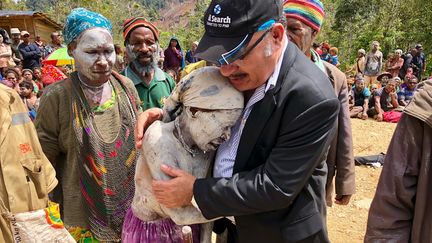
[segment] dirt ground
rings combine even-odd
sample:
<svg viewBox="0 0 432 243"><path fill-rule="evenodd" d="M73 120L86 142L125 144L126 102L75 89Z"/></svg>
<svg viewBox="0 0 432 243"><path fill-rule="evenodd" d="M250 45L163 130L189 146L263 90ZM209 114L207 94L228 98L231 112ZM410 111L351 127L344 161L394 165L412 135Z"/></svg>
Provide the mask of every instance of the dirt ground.
<svg viewBox="0 0 432 243"><path fill-rule="evenodd" d="M356 166L356 193L351 199L350 203L346 206L341 206L334 204L333 208L328 208L327 215L329 236L332 243L358 243L363 242L366 227L368 211L370 204L375 193L377 183L381 172L381 168L376 169L371 167ZM365 155L372 155L381 153L386 151L396 125L391 123L377 122L371 119L365 121L358 119L352 119L354 156ZM216 242L216 235L213 233L212 242Z"/></svg>
<svg viewBox="0 0 432 243"><path fill-rule="evenodd" d="M348 242L352 243L363 242L366 227L368 211L370 204L375 193L377 183L381 172L381 168L376 169L370 167L356 166L356 194L352 197L349 205L345 206L334 205L332 208L328 208L327 216L328 218L328 229L331 242L336 243L344 243ZM358 119L352 119L354 154L355 156L362 155L371 155L386 151L396 125L389 123L379 123L371 119L365 121Z"/></svg>

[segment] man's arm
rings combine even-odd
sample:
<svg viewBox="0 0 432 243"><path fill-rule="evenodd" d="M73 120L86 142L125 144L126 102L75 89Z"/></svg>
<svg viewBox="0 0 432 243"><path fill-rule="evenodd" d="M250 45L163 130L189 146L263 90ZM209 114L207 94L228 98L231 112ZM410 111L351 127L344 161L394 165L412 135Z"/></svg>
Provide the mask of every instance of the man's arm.
<svg viewBox="0 0 432 243"><path fill-rule="evenodd" d="M38 110L38 114L35 120L35 125L42 148L45 154L52 164L56 167L56 160L60 152L59 137L60 133L59 112L59 107L60 101L58 95L55 94L51 86L45 93L46 94L42 96Z"/></svg>
<svg viewBox="0 0 432 243"><path fill-rule="evenodd" d="M377 119L378 121L382 121L383 119L383 111L381 107L380 100L380 96L376 95L374 95L375 104L375 108L378 114L377 115Z"/></svg>
<svg viewBox="0 0 432 243"><path fill-rule="evenodd" d="M419 169L422 154L419 150L422 146L423 136L424 132L423 127L425 126L420 120L404 114L398 124L387 152L375 196L372 202L369 213L365 242L409 242L412 222L414 211L414 206Z"/></svg>
<svg viewBox="0 0 432 243"><path fill-rule="evenodd" d="M304 187L319 163L323 161L335 131L334 127L339 108L339 102L336 98L320 102L293 118L291 113L286 109L282 119L287 123L281 123L279 134L277 141L266 160L262 165L250 171L239 172L230 178L217 178L197 179L193 185L194 197L203 214L207 218L212 218L229 215L234 216L251 214L285 208L290 205Z"/></svg>
<svg viewBox="0 0 432 243"><path fill-rule="evenodd" d="M353 152L352 136L351 121L348 106L348 91L346 79L343 74L343 80L341 89L338 98L340 102L340 109L338 119L338 129L337 133L338 139L336 154L336 174L335 181L336 199L336 203L345 204L349 203L350 196L355 193L355 168Z"/></svg>
<svg viewBox="0 0 432 243"><path fill-rule="evenodd" d="M398 95L398 100L400 105L402 106L406 106L407 104L405 101L405 97L404 90L401 90Z"/></svg>
<svg viewBox="0 0 432 243"><path fill-rule="evenodd" d="M391 101L393 108L397 108L399 105L396 92L394 91L390 93Z"/></svg>
<svg viewBox="0 0 432 243"><path fill-rule="evenodd" d="M363 111L362 115L362 119L366 120L368 118L367 111L368 113L369 103L369 97L366 97L364 100Z"/></svg>

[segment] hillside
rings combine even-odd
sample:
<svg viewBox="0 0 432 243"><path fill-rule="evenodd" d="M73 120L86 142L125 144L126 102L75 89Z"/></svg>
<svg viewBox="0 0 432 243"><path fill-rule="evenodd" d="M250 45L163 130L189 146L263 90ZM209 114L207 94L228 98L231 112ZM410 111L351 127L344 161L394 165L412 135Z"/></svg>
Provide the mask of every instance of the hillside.
<svg viewBox="0 0 432 243"><path fill-rule="evenodd" d="M156 21L156 25L161 29L167 31L171 31L179 28L186 28L189 22L189 16L190 14L194 15L196 6L196 0L186 0L184 1L167 1L165 8L161 9L159 13L159 20Z"/></svg>

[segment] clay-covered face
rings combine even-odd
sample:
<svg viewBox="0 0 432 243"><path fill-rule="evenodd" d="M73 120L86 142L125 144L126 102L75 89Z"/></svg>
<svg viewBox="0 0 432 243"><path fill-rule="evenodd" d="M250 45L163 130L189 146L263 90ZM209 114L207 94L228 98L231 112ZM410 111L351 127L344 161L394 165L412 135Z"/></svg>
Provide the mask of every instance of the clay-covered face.
<svg viewBox="0 0 432 243"><path fill-rule="evenodd" d="M190 135L191 138L200 149L204 151L213 151L217 149L219 145L230 138L231 132L231 128L236 122L241 115L242 109L220 110L206 110L190 107L186 107L182 114L186 116L179 121L183 124L179 124L184 130L184 135Z"/></svg>
<svg viewBox="0 0 432 243"><path fill-rule="evenodd" d="M90 29L83 32L78 39L76 47L72 51L72 56L74 57L77 70L86 83L93 86L98 86L108 81L116 58L112 36L106 29L100 28L93 28L95 29Z"/></svg>

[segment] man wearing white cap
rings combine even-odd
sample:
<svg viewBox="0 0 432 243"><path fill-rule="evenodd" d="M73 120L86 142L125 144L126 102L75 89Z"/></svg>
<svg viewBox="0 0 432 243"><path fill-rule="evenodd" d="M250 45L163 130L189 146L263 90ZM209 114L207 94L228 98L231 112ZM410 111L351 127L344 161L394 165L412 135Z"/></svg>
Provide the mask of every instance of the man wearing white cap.
<svg viewBox="0 0 432 243"><path fill-rule="evenodd" d="M13 55L13 59L17 65L20 65L22 58L21 54L19 51L18 46L22 43L21 38L20 30L17 28L11 28L11 32L12 42L11 47Z"/></svg>

